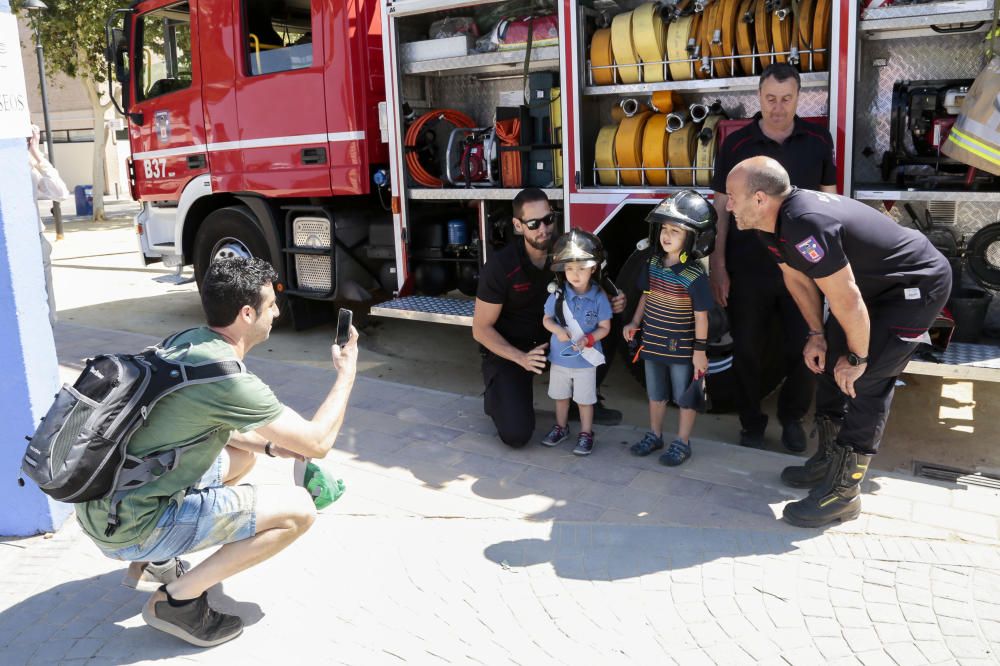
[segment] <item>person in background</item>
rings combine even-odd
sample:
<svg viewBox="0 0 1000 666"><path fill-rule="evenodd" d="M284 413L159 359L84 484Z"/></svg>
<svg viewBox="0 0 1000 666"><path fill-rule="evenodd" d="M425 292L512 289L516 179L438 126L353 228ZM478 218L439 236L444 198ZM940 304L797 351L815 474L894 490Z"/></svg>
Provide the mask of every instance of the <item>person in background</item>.
<svg viewBox="0 0 1000 666"><path fill-rule="evenodd" d="M776 63L765 68L759 79L760 113L756 114L750 124L728 136L720 147L712 181L715 208L718 215L718 243L710 259L709 276L716 302L728 308L734 344L734 370L737 386L736 396L741 426L739 444L762 449L769 416L761 411L763 367L762 353L778 319L784 339L782 346L785 380L778 397L777 416L782 426L781 442L788 451L803 452L808 446L803 422L815 393L815 377L806 367L801 354L807 331L805 322L783 283L781 274L753 233L733 228L727 208L726 177L736 164L749 157L764 155L777 160L790 174L794 186L834 193L836 184L832 137L825 127L804 120L797 115L801 77L796 69L786 63ZM822 423L818 423L821 438L828 430Z"/></svg>
<svg viewBox="0 0 1000 666"><path fill-rule="evenodd" d="M64 199L69 196L68 188L53 165L45 158L40 149L40 130L36 125L32 125L32 134L27 139L28 153L35 200L55 200ZM44 235L44 225L39 216L38 221L40 242L41 244L50 323L54 325L57 319L51 269L51 245Z"/></svg>
<svg viewBox="0 0 1000 666"><path fill-rule="evenodd" d="M580 430L573 454L583 456L590 455L594 446L594 406L597 402L596 368L605 362L600 341L608 336L611 328L611 305L600 285L600 273L604 258L602 242L593 234L574 229L556 240L552 258L552 270L557 276L554 287L545 304L543 325L552 335L549 348L550 372L549 397L556 401L556 423L541 443L550 447L556 446L567 438L570 401L576 402L579 411Z"/></svg>
<svg viewBox="0 0 1000 666"><path fill-rule="evenodd" d="M645 456L664 447L662 428L669 396L678 404L695 375L699 378L707 372L708 312L714 304L705 269L697 260L711 252L715 237L716 212L707 200L694 190L684 190L660 203L647 217L655 242L653 254L641 285L643 292L631 321L623 329L623 337L630 342L641 326L642 340L640 355L644 360L646 384L649 399L650 429L641 440L629 449L634 456ZM695 409L681 408L677 433L666 452L660 456L660 463L669 466L679 466L691 456L690 438L696 415Z"/></svg>

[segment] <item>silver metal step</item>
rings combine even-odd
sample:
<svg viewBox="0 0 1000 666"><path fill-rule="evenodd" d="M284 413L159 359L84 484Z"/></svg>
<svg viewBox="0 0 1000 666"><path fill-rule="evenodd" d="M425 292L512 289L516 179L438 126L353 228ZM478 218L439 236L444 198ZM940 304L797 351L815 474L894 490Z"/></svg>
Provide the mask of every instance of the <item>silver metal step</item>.
<svg viewBox="0 0 1000 666"><path fill-rule="evenodd" d="M1000 346L968 343L956 343L952 342L944 353L933 353L940 360L940 364L917 359L911 360L903 373L937 376L948 378L972 380L1000 382Z"/></svg>
<svg viewBox="0 0 1000 666"><path fill-rule="evenodd" d="M377 316L459 325L471 327L474 309L474 299L468 298L435 297L421 296L408 296L387 301L371 307L370 315Z"/></svg>

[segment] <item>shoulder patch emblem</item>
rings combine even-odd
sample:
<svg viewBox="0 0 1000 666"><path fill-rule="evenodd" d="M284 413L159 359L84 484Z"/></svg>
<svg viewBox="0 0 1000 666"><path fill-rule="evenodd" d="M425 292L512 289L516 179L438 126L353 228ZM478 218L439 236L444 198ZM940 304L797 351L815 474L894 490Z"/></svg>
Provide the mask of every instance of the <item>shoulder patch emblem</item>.
<svg viewBox="0 0 1000 666"><path fill-rule="evenodd" d="M796 248L806 260L812 263L817 263L825 257L825 252L816 240L814 236L811 236L806 239L796 244Z"/></svg>

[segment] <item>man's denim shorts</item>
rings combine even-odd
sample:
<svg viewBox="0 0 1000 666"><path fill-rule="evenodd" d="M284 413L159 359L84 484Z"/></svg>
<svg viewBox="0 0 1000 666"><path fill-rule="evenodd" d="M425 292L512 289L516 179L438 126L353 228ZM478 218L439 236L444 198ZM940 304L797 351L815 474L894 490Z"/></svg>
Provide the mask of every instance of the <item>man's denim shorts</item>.
<svg viewBox="0 0 1000 666"><path fill-rule="evenodd" d="M644 363L647 393L650 401L655 402L665 402L668 398L668 392L674 403L678 403L681 397L692 381L693 375L693 365L689 363L662 363L657 361L646 359Z"/></svg>
<svg viewBox="0 0 1000 666"><path fill-rule="evenodd" d="M110 558L128 561L165 561L183 554L247 539L256 534L256 490L250 485L224 486L222 482L223 458L221 453L209 470L186 494L180 506L171 503L158 522L156 527L142 543L104 553Z"/></svg>

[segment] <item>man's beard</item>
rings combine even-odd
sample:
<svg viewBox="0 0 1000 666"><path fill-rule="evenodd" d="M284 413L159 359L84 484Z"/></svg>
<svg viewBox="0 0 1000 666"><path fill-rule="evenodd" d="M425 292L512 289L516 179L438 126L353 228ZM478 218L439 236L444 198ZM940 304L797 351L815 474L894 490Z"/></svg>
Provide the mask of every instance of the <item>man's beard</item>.
<svg viewBox="0 0 1000 666"><path fill-rule="evenodd" d="M537 240L532 240L525 236L524 239L527 244L536 249L542 251L547 251L551 249L555 240L555 235L550 235L546 240L542 241Z"/></svg>

